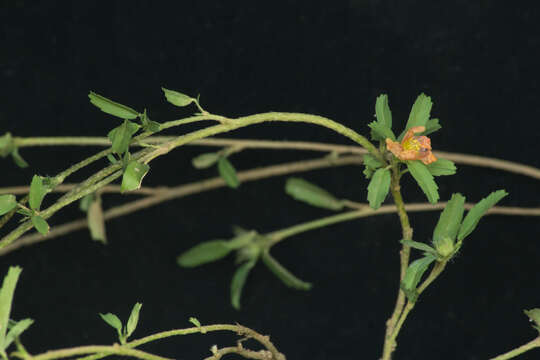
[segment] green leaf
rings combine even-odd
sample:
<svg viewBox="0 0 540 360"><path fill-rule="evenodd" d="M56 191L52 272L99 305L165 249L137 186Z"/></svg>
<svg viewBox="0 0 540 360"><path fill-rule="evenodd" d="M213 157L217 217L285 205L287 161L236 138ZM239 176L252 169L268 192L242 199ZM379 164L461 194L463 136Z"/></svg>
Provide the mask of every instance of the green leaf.
<svg viewBox="0 0 540 360"><path fill-rule="evenodd" d="M257 235L257 231L249 231L238 235L233 238L227 242L227 245L229 249L234 250L241 248L247 245L253 241Z"/></svg>
<svg viewBox="0 0 540 360"><path fill-rule="evenodd" d="M23 157L19 154L18 149L19 148L15 148L11 153L14 163L21 168L26 168L30 165L22 158Z"/></svg>
<svg viewBox="0 0 540 360"><path fill-rule="evenodd" d="M459 230L458 236L458 240L461 241L469 235L476 227L482 216L484 216L487 211L508 194L505 190L500 190L493 192L479 202L470 210L468 212L463 221Z"/></svg>
<svg viewBox="0 0 540 360"><path fill-rule="evenodd" d="M434 118L427 121L425 126L426 128L426 130L420 134L425 136L430 134L442 128L442 127L439 123L439 119Z"/></svg>
<svg viewBox="0 0 540 360"><path fill-rule="evenodd" d="M382 162L381 162L373 156L369 154L365 154L364 156L363 154L363 164L367 167L372 169L376 169L384 165L383 164Z"/></svg>
<svg viewBox="0 0 540 360"><path fill-rule="evenodd" d="M90 91L89 95L90 101L93 105L97 106L102 111L111 115L124 119L134 119L138 117L139 113L133 109L124 105L117 103L98 94Z"/></svg>
<svg viewBox="0 0 540 360"><path fill-rule="evenodd" d="M226 240L213 240L211 241L203 242L191 248L180 255L177 259L178 264L183 267L194 267L221 259L228 255L232 250Z"/></svg>
<svg viewBox="0 0 540 360"><path fill-rule="evenodd" d="M428 253L435 254L437 253L435 249L428 245L424 243L408 240L404 240L404 239L400 241L401 243L416 249L424 251Z"/></svg>
<svg viewBox="0 0 540 360"><path fill-rule="evenodd" d="M113 154L109 154L108 153L107 158L111 164L115 164L118 162L118 158L117 160L116 158Z"/></svg>
<svg viewBox="0 0 540 360"><path fill-rule="evenodd" d="M438 158L435 162L433 162L427 165L427 167L430 173L434 176L443 176L452 175L456 173L456 167L454 163L450 160Z"/></svg>
<svg viewBox="0 0 540 360"><path fill-rule="evenodd" d="M6 336L5 340L3 344L3 349L6 350L14 340L20 336L26 329L33 324L34 320L27 318L28 319L23 319L17 322L11 327Z"/></svg>
<svg viewBox="0 0 540 360"><path fill-rule="evenodd" d="M376 170L368 186L368 199L370 207L374 209L378 209L381 205L381 204L385 199L389 191L390 187L391 177L389 169L381 169Z"/></svg>
<svg viewBox="0 0 540 360"><path fill-rule="evenodd" d="M238 267L234 274L232 279L230 288L231 304L236 310L240 310L240 301L242 292L249 273L256 263L256 259L245 263Z"/></svg>
<svg viewBox="0 0 540 360"><path fill-rule="evenodd" d="M14 141L12 136L11 133L7 132L7 133L0 137L0 156L4 158L11 154L12 152L15 148Z"/></svg>
<svg viewBox="0 0 540 360"><path fill-rule="evenodd" d="M93 240L102 242L103 244L107 244L107 240L105 228L105 223L104 216L101 204L101 200L98 196L89 206L88 210L87 215L88 226L90 231L91 237Z"/></svg>
<svg viewBox="0 0 540 360"><path fill-rule="evenodd" d="M122 336L122 324L120 320L116 315L111 313L103 314L99 313L100 317L109 325L115 329L116 329L119 337L120 339Z"/></svg>
<svg viewBox="0 0 540 360"><path fill-rule="evenodd" d="M83 197L79 200L79 209L84 212L87 212L91 204L94 200L95 195L94 192Z"/></svg>
<svg viewBox="0 0 540 360"><path fill-rule="evenodd" d="M144 131L149 132L153 132L151 133L157 132L161 130L161 124L157 122L150 120L145 109L142 114L141 119L142 126Z"/></svg>
<svg viewBox="0 0 540 360"><path fill-rule="evenodd" d="M266 251L262 253L262 259L264 263L286 286L299 290L308 290L312 288L312 284L304 281L298 278L289 271L284 267L274 258L273 258L269 252Z"/></svg>
<svg viewBox="0 0 540 360"><path fill-rule="evenodd" d="M363 173L366 179L370 179L372 176L374 172L375 171L371 168L366 166L363 171Z"/></svg>
<svg viewBox="0 0 540 360"><path fill-rule="evenodd" d="M167 100L167 101L176 106L183 107L184 107L192 103L195 99L182 93L172 90L167 89L162 87L162 89Z"/></svg>
<svg viewBox="0 0 540 360"><path fill-rule="evenodd" d="M375 108L377 121L382 125L383 125L389 129L393 128L392 127L392 115L388 103L388 96L385 94L381 94L376 100Z"/></svg>
<svg viewBox="0 0 540 360"><path fill-rule="evenodd" d="M48 224L45 219L38 215L35 215L31 217L31 221L37 231L43 235L47 235L50 229Z"/></svg>
<svg viewBox="0 0 540 360"><path fill-rule="evenodd" d="M30 186L29 201L30 207L37 212L40 208L42 201L48 190L43 181L44 179L42 176L34 175Z"/></svg>
<svg viewBox="0 0 540 360"><path fill-rule="evenodd" d="M204 153L197 156L192 159L192 164L195 168L200 169L208 168L209 167L215 164L220 158L220 154L219 154L215 152L210 152L212 153Z"/></svg>
<svg viewBox="0 0 540 360"><path fill-rule="evenodd" d="M234 188L239 188L240 183L237 177L235 169L229 160L225 157L220 157L218 161L218 170L220 175L224 180L229 187Z"/></svg>
<svg viewBox="0 0 540 360"><path fill-rule="evenodd" d="M532 325L536 330L540 332L540 309L538 308L533 308L535 309L528 310L524 310L524 313L528 316L530 321L535 323L535 325Z"/></svg>
<svg viewBox="0 0 540 360"><path fill-rule="evenodd" d="M406 271L406 274L401 282L400 286L405 293L409 301L416 302L418 295L416 288L426 270L427 270L429 266L436 258L433 254L426 254L424 257L414 261L410 264Z"/></svg>
<svg viewBox="0 0 540 360"><path fill-rule="evenodd" d="M433 177L427 167L420 161L416 160L414 161L407 161L406 163L409 171L427 197L430 203L435 203L439 200L438 187L433 178Z"/></svg>
<svg viewBox="0 0 540 360"><path fill-rule="evenodd" d="M201 327L201 323L200 322L197 318L193 317L190 317L188 321L194 325L199 328Z"/></svg>
<svg viewBox="0 0 540 360"><path fill-rule="evenodd" d="M423 93L421 93L417 98L411 109L406 127L403 133L400 135L399 140L401 140L408 129L417 126L426 126L429 119L432 106L431 98Z"/></svg>
<svg viewBox="0 0 540 360"><path fill-rule="evenodd" d="M133 135L137 132L140 127L140 125L134 123L127 120L125 120L121 125L113 129L108 133L108 137L112 144L112 148L113 152L121 155L127 151Z"/></svg>
<svg viewBox="0 0 540 360"><path fill-rule="evenodd" d="M387 138L389 138L395 141L396 139L394 134L391 129L387 126L378 122L374 121L367 125L372 129L372 135L375 140L383 140Z"/></svg>
<svg viewBox="0 0 540 360"><path fill-rule="evenodd" d="M341 210L343 207L342 201L336 198L331 194L325 190L301 178L292 177L292 178L287 179L285 187L286 193L297 200L305 202L313 206L319 207L332 210Z"/></svg>
<svg viewBox="0 0 540 360"><path fill-rule="evenodd" d="M142 181L144 177L148 172L150 168L150 166L146 164L139 162L135 160L131 160L128 164L123 174L121 186L121 192L131 191L139 189L141 186Z"/></svg>
<svg viewBox="0 0 540 360"><path fill-rule="evenodd" d="M0 195L0 215L6 214L7 213L14 209L17 205L16 197L15 196L10 194L5 194L7 195Z"/></svg>
<svg viewBox="0 0 540 360"><path fill-rule="evenodd" d="M6 334L8 326L14 293L18 279L22 270L19 266L11 266L8 271L7 275L3 279L2 287L0 289L0 345L4 345L6 341ZM5 349L5 346L0 347L0 348Z"/></svg>
<svg viewBox="0 0 540 360"><path fill-rule="evenodd" d="M433 243L437 249L444 244L446 237L451 241L452 245L456 238L464 212L465 197L458 193L454 193L448 202L441 214L433 233Z"/></svg>
<svg viewBox="0 0 540 360"><path fill-rule="evenodd" d="M132 309L131 313L126 326L126 335L125 337L126 339L133 333L137 326L139 318L139 313L142 306L142 303L136 303Z"/></svg>

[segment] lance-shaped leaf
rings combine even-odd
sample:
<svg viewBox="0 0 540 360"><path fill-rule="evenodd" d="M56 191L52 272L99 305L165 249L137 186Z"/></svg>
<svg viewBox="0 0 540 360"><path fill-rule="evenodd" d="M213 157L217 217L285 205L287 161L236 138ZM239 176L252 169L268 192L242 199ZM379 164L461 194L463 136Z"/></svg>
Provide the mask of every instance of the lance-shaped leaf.
<svg viewBox="0 0 540 360"><path fill-rule="evenodd" d="M0 195L0 215L6 214L15 208L17 204L16 198L15 196L10 194L5 194L7 195Z"/></svg>
<svg viewBox="0 0 540 360"><path fill-rule="evenodd" d="M132 309L130 316L127 323L125 333L125 337L126 339L133 333L137 326L139 317L139 313L142 306L142 303L136 303Z"/></svg>
<svg viewBox="0 0 540 360"><path fill-rule="evenodd" d="M104 216L101 204L101 200L100 197L96 197L91 203L88 208L87 215L88 226L90 231L91 237L94 241L99 241L105 244L107 243L107 240L105 228L105 223Z"/></svg>
<svg viewBox="0 0 540 360"><path fill-rule="evenodd" d="M420 134L425 136L430 134L442 128L442 127L439 122L439 119L435 118L427 121L425 126L426 130Z"/></svg>
<svg viewBox="0 0 540 360"><path fill-rule="evenodd" d="M269 252L266 251L262 253L262 259L264 263L286 286L299 290L308 290L312 288L312 284L304 281L298 278L284 267L274 258L273 258Z"/></svg>
<svg viewBox="0 0 540 360"><path fill-rule="evenodd" d="M111 115L124 119L134 119L140 116L138 112L131 108L113 101L98 94L91 91L88 95L92 104L98 107L102 111Z"/></svg>
<svg viewBox="0 0 540 360"><path fill-rule="evenodd" d="M116 329L119 337L121 339L123 338L122 329L122 324L119 318L115 314L109 313L103 314L99 313L100 317L109 325L115 329Z"/></svg>
<svg viewBox="0 0 540 360"><path fill-rule="evenodd" d="M220 157L218 161L218 170L220 175L224 180L229 187L234 188L238 188L240 184L236 174L236 170L229 160L225 157Z"/></svg>
<svg viewBox="0 0 540 360"><path fill-rule="evenodd" d="M115 128L108 133L108 137L112 144L112 151L118 154L124 154L128 150L131 139L133 135L137 132L141 125L139 125L127 120L125 120L121 125Z"/></svg>
<svg viewBox="0 0 540 360"><path fill-rule="evenodd" d="M7 275L3 279L2 287L0 289L0 346L5 344L7 331L10 315L13 297L17 282L19 277L22 270L21 268L16 266L14 268L13 266L9 268ZM3 345L1 349L5 349Z"/></svg>
<svg viewBox="0 0 540 360"><path fill-rule="evenodd" d="M426 195L430 203L435 203L439 200L438 187L434 180L432 175L426 166L420 161L417 160L413 161L407 161L408 170L416 181L422 190Z"/></svg>
<svg viewBox="0 0 540 360"><path fill-rule="evenodd" d="M404 277L400 285L401 288L405 293L409 301L415 303L418 297L417 286L426 270L427 270L429 266L436 258L433 254L426 254L424 257L419 259L412 262L407 269Z"/></svg>
<svg viewBox="0 0 540 360"><path fill-rule="evenodd" d="M456 167L454 163L450 160L438 158L436 161L431 163L427 165L427 167L430 173L434 176L443 176L452 175L456 173Z"/></svg>
<svg viewBox="0 0 540 360"><path fill-rule="evenodd" d="M403 240L400 240L401 243L416 249L421 250L434 255L437 254L436 250L430 246L424 243L418 242L415 241L402 239Z"/></svg>
<svg viewBox="0 0 540 360"><path fill-rule="evenodd" d="M18 337L26 330L31 326L34 321L35 320L31 319L27 318L28 319L23 319L17 322L12 326L10 328L5 338L3 345L3 349L6 350L14 340Z"/></svg>
<svg viewBox="0 0 540 360"><path fill-rule="evenodd" d="M469 235L476 227L482 216L484 216L487 211L508 194L505 190L500 190L493 192L479 202L470 210L468 212L463 221L459 230L458 236L458 240L461 241Z"/></svg>
<svg viewBox="0 0 540 360"><path fill-rule="evenodd" d="M195 168L200 169L208 168L209 167L215 164L215 163L220 159L221 155L215 152L210 152L212 153L204 153L197 156L192 159L192 164Z"/></svg>
<svg viewBox="0 0 540 360"><path fill-rule="evenodd" d="M79 200L79 209L84 212L87 212L89 208L93 201L94 201L95 197L94 192L83 197Z"/></svg>
<svg viewBox="0 0 540 360"><path fill-rule="evenodd" d="M423 93L421 93L417 98L411 109L405 130L399 136L398 140L401 141L407 130L413 127L418 126L426 126L429 119L432 106L431 98Z"/></svg>
<svg viewBox="0 0 540 360"><path fill-rule="evenodd" d="M34 174L30 187L29 198L29 202L31 209L38 211L40 208L42 201L44 197L48 191L47 187L45 186L43 177Z"/></svg>
<svg viewBox="0 0 540 360"><path fill-rule="evenodd" d="M43 235L47 235L49 231L50 228L48 224L44 218L38 215L35 215L31 217L31 221L37 231Z"/></svg>
<svg viewBox="0 0 540 360"><path fill-rule="evenodd" d="M458 193L454 193L448 202L441 214L433 233L433 243L436 249L442 248L446 248L454 243L464 214L464 209L465 197ZM442 255L448 255L450 251L443 251Z"/></svg>
<svg viewBox="0 0 540 360"><path fill-rule="evenodd" d="M238 311L241 307L240 302L243 289L249 274L251 270L255 265L257 260L252 260L242 264L242 265L238 267L234 274L231 282L230 291L230 297L232 306Z"/></svg>
<svg viewBox="0 0 540 360"><path fill-rule="evenodd" d="M540 309L538 308L533 308L535 309L528 310L524 310L524 312L529 318L532 323L533 321L535 325L532 325L536 330L540 332Z"/></svg>
<svg viewBox="0 0 540 360"><path fill-rule="evenodd" d="M201 334L205 334L207 332L206 329L202 328L200 321L196 318L195 317L191 317L190 316L189 321L194 325L200 330Z"/></svg>
<svg viewBox="0 0 540 360"><path fill-rule="evenodd" d="M146 164L133 160L128 163L128 164L123 174L121 186L121 192L131 191L139 189L141 186L142 181L144 177L148 172L150 168L150 166Z"/></svg>
<svg viewBox="0 0 540 360"><path fill-rule="evenodd" d="M388 138L389 138L395 141L396 139L394 134L391 129L387 126L377 121L376 122L372 122L368 125L372 130L372 137L376 140L382 140Z"/></svg>
<svg viewBox="0 0 540 360"><path fill-rule="evenodd" d="M391 177L389 169L381 169L376 170L368 186L368 199L370 207L374 209L378 209L381 205L381 204L385 199L389 191L390 187Z"/></svg>
<svg viewBox="0 0 540 360"><path fill-rule="evenodd" d="M343 207L342 201L336 198L331 194L325 190L301 178L296 178L295 177L287 179L285 189L286 193L297 200L305 202L313 206L334 210L341 210Z"/></svg>
<svg viewBox="0 0 540 360"><path fill-rule="evenodd" d="M177 259L178 264L183 267L194 267L221 259L228 255L233 250L229 245L227 240L213 240L211 241L203 242L191 248L180 255Z"/></svg>
<svg viewBox="0 0 540 360"><path fill-rule="evenodd" d="M385 126L390 129L392 128L392 115L389 107L388 100L388 96L385 94L381 94L376 100L375 108L377 121L381 124Z"/></svg>
<svg viewBox="0 0 540 360"><path fill-rule="evenodd" d="M162 87L162 89L167 100L167 101L176 106L183 107L184 107L192 103L195 99L182 93L172 90L167 89Z"/></svg>

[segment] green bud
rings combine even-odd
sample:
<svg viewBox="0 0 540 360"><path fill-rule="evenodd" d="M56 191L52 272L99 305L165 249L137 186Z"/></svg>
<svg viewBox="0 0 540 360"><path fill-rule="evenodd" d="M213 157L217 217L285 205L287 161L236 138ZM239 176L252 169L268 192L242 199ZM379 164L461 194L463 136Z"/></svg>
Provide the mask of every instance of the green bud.
<svg viewBox="0 0 540 360"><path fill-rule="evenodd" d="M446 257L452 254L455 248L453 240L449 237L444 237L433 243L438 254L443 257Z"/></svg>

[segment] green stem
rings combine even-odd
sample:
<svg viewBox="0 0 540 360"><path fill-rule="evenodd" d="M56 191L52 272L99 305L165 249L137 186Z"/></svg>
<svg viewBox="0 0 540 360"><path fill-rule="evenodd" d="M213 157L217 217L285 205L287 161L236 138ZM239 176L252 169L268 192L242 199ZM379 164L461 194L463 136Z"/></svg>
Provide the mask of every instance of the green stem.
<svg viewBox="0 0 540 360"><path fill-rule="evenodd" d="M495 357L490 359L491 360L505 360L510 359L530 350L535 348L540 347L540 336L533 340L519 347L508 352Z"/></svg>
<svg viewBox="0 0 540 360"><path fill-rule="evenodd" d="M63 358L92 353L99 353L105 356L112 355L120 355L133 357L148 360L171 360L171 359L151 354L138 350L123 346L116 345L110 346L103 346L92 345L88 346L84 346L72 348L49 351L39 355L32 356L27 360L50 360Z"/></svg>

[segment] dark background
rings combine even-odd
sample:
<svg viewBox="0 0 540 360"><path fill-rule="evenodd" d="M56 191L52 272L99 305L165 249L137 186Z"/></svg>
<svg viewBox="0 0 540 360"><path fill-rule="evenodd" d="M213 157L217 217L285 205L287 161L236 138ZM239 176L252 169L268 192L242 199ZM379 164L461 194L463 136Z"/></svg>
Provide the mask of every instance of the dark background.
<svg viewBox="0 0 540 360"><path fill-rule="evenodd" d="M141 1L69 2L3 0L1 9L0 92L0 133L9 131L16 136L103 136L119 122L88 104L89 89L141 110L146 107L152 119L162 122L189 115L194 109L183 110L166 103L159 88L163 86L201 97L201 102L211 113L238 116L274 110L317 114L329 117L366 135L373 116L376 96L388 93L396 129L404 125L411 106L420 91L434 99L432 116L440 118L444 129L431 136L434 149L490 156L540 167L538 115L539 8L497 1L293 1L281 2L251 1L145 2ZM135 339L162 330L189 327L188 318L195 315L203 324L238 322L269 335L289 359L377 359L381 352L385 321L391 313L397 288L399 223L395 214L369 218L298 235L273 248L273 254L295 274L316 284L309 293L287 289L261 264L254 269L245 288L240 313L229 306L229 282L234 270L232 258L193 270L180 269L175 263L176 255L200 241L229 236L231 223L267 232L331 214L294 201L283 193L284 177L243 184L238 190L221 189L177 200L107 223L108 246L91 241L85 230L3 256L0 265L1 275L13 264L24 268L16 293L13 318L31 317L37 321L22 339L32 353L76 345L112 343L115 332L99 319L97 313L114 312L125 320L136 300L144 303ZM398 339L397 359L485 359L522 344L536 336L521 310L540 306L538 219L494 216L485 219L444 274L421 298ZM493 190L504 188L511 194L501 204L511 206L538 206L538 180L493 170L461 166L457 176L438 179L442 201L459 191L475 202ZM29 184L32 174L53 175L97 150L93 148L27 148L20 151L32 167L21 171L7 159L1 162L0 186ZM217 170L193 170L189 160L204 149L185 146L154 162L144 185L175 185L214 176ZM238 138L321 141L351 145L349 140L313 125L272 123L243 129L229 135ZM198 359L209 355L210 345L230 346L235 336L210 334L162 340L142 349L178 359ZM364 202L367 183L358 167L351 166L311 172L301 175L340 196ZM238 170L319 156L309 152L245 151L231 158ZM438 213L410 214L417 241L429 241ZM82 216L75 205L50 218L51 226ZM405 201L425 201L423 194L409 181L404 182ZM104 197L105 209L123 201L119 196ZM540 356L538 350L521 357L531 359ZM176 128L176 134L199 127ZM73 181L91 173L74 175Z"/></svg>

